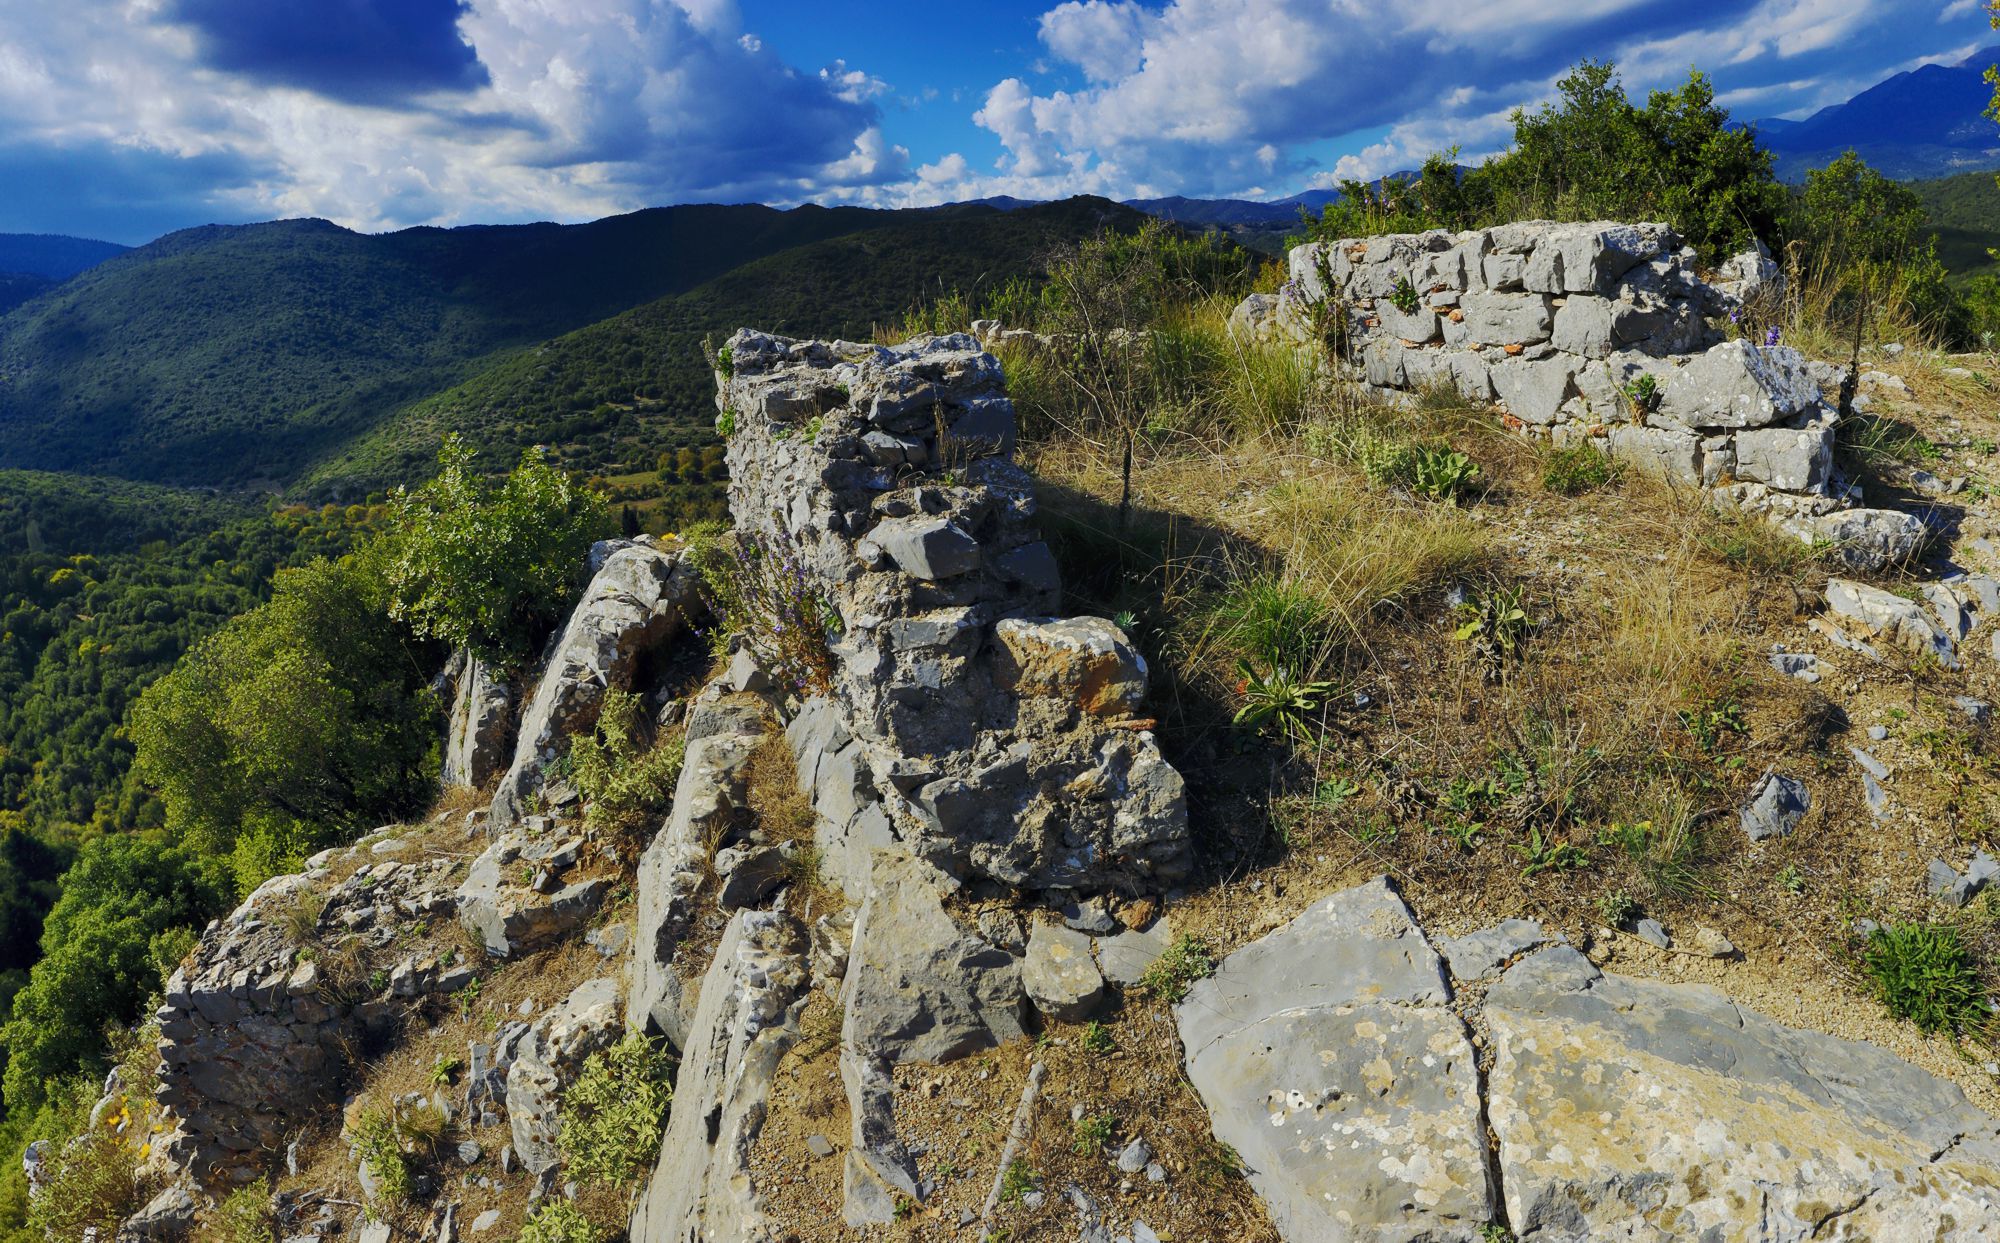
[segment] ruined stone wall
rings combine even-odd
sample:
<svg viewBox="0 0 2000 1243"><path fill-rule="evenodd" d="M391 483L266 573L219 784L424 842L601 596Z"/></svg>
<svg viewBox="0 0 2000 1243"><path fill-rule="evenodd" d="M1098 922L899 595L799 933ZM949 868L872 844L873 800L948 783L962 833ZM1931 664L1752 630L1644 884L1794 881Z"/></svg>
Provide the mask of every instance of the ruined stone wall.
<svg viewBox="0 0 2000 1243"><path fill-rule="evenodd" d="M1145 663L1118 628L1100 618L1051 619L1061 600L1055 559L1036 528L1033 481L1012 462L1014 415L997 361L963 334L921 339L893 348L845 343L801 342L743 330L731 338L716 400L729 435L730 498L737 525L769 567L830 603L840 619L831 687L779 687L812 699L796 715L789 735L816 793L829 865L858 900L868 872L868 851L896 842L954 877L980 876L1032 889L1154 888L1174 882L1189 868L1182 780L1160 756L1141 711Z"/></svg>
<svg viewBox="0 0 2000 1243"><path fill-rule="evenodd" d="M387 949L410 922L450 916L454 899L446 860L400 860L391 852L354 848L317 855L304 873L277 877L259 888L232 914L209 927L189 960L167 982L157 1018L160 1030L159 1100L173 1125L159 1146L172 1163L205 1184L243 1183L265 1174L312 1110L334 1102L362 1041L396 1021L407 999L462 988L474 975L470 968L412 955L386 974L386 995L375 996L358 981L344 979L294 939L296 934L350 934L373 949ZM328 866L340 855L361 855L369 861L329 888Z"/></svg>
<svg viewBox="0 0 2000 1243"><path fill-rule="evenodd" d="M1745 339L1739 314L1747 301L1776 286L1777 268L1758 251L1736 257L1710 278L1702 276L1694 254L1667 225L1531 221L1456 234L1440 231L1304 244L1289 252L1289 281L1277 295L1251 295L1232 316L1235 331L1289 337L1318 350L1331 343L1351 379L1389 400L1434 385L1499 405L1521 430L1563 445L1589 444L1749 512L1764 513L1804 540L1834 543L1851 565L1873 567L1907 556L1921 544L1924 529L1912 515L1858 508L1860 490L1838 476L1833 454L1837 413L1827 399L1841 374L1773 338Z"/></svg>

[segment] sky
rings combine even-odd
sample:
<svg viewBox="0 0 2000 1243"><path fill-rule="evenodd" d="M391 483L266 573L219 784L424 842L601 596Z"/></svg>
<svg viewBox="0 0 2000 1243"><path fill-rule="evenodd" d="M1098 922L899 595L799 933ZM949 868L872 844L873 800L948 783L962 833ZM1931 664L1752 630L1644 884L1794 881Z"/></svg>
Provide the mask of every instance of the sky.
<svg viewBox="0 0 2000 1243"><path fill-rule="evenodd" d="M420 225L587 219L674 202L845 203L909 207L1002 194L1038 199L1078 194L1271 198L1414 166L1429 152L1456 145L1468 160L1504 147L1510 110L1547 99L1565 69L1583 56L1615 59L1633 92L1676 84L1700 67L1738 118L1805 115L1905 68L1959 60L2000 39L1975 0L1013 0L91 0L0 0L0 232L61 232L136 244L189 225L317 215L368 232Z"/></svg>

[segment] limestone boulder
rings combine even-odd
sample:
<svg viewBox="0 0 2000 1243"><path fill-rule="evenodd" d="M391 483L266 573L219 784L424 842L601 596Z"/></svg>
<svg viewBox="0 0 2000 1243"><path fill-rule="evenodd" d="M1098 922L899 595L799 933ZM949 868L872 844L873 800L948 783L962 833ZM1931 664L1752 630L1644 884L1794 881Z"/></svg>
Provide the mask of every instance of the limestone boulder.
<svg viewBox="0 0 2000 1243"><path fill-rule="evenodd" d="M749 1159L765 1121L771 1085L780 1062L798 1039L798 1015L810 992L806 935L784 911L744 911L731 917L700 988L676 1080L673 1106L652 1173L632 1215L629 1234L636 1243L681 1243L685 1240L757 1240L778 1237L765 1218Z"/></svg>
<svg viewBox="0 0 2000 1243"><path fill-rule="evenodd" d="M1857 637L1879 639L1892 643L1913 654L1931 656L1950 669L1958 667L1954 642L1921 603L1854 580L1831 579L1826 588L1827 606L1834 618Z"/></svg>
<svg viewBox="0 0 2000 1243"><path fill-rule="evenodd" d="M2000 1234L2000 1124L1968 1103L1958 1089L1876 1047L1789 1028L1733 1004L1715 989L1605 975L1574 949L1558 947L1536 953L1511 968L1488 993L1484 1011L1494 1048L1489 1109L1509 1223L1522 1243L1547 1240L1978 1239Z"/></svg>
<svg viewBox="0 0 2000 1243"><path fill-rule="evenodd" d="M1037 922L1030 934L1021 968L1024 991L1038 1011L1060 1022L1081 1023L1090 1016L1104 995L1104 979L1092 956L1090 937L1060 924Z"/></svg>
<svg viewBox="0 0 2000 1243"><path fill-rule="evenodd" d="M1789 420L1813 408L1820 400L1819 387L1803 355L1788 346L1765 347L1741 340L1725 342L1690 358L1661 390L1656 413L1659 419L1691 428L1762 428Z"/></svg>
<svg viewBox="0 0 2000 1243"><path fill-rule="evenodd" d="M588 1056L616 1042L623 1028L618 981L607 978L587 981L573 990L565 1000L533 1023L517 1045L505 1079L505 1103L514 1152L528 1173L537 1175L557 1165L561 1156L556 1144L561 1127L560 1110L563 1090L580 1072Z"/></svg>
<svg viewBox="0 0 2000 1243"><path fill-rule="evenodd" d="M1175 1008L1190 1078L1207 1107L1216 1138L1235 1147L1282 1238L1292 1242L1476 1240L1492 1216L1496 1193L1488 1173L1477 1067L1467 1028L1447 1006L1450 996L1438 957L1385 877L1323 899L1284 927L1230 955Z"/></svg>
<svg viewBox="0 0 2000 1243"><path fill-rule="evenodd" d="M685 1036L690 1008L674 963L680 944L690 931L695 913L693 902L711 863L710 852L746 807L750 759L766 737L766 709L752 699L702 699L690 710L685 737L685 756L668 819L642 853L637 874L637 909L628 1021L632 1031L656 1030L678 1045Z"/></svg>
<svg viewBox="0 0 2000 1243"><path fill-rule="evenodd" d="M1849 568L1865 572L1875 572L1910 561L1921 552L1929 536L1928 530L1920 518L1904 511L1860 508L1840 510L1804 521L1797 532L1808 541L1829 544L1832 555Z"/></svg>
<svg viewBox="0 0 2000 1243"><path fill-rule="evenodd" d="M1121 629L1106 619L1093 616L1046 620L1006 619L994 626L998 647L995 678L1000 687L1017 695L1062 699L1093 715L1112 717L1132 715L1141 707L1148 688L1148 664Z"/></svg>
<svg viewBox="0 0 2000 1243"><path fill-rule="evenodd" d="M566 751L569 739L593 728L607 690L629 688L642 657L671 638L701 609L698 575L683 552L635 543L613 550L603 561L555 643L539 684L523 713L514 757L496 792L489 821L496 830L515 823L530 810L530 797L540 789L546 768Z"/></svg>
<svg viewBox="0 0 2000 1243"><path fill-rule="evenodd" d="M511 682L489 662L461 650L447 671L451 675L452 699L441 776L444 785L472 789L482 788L507 765L513 697Z"/></svg>

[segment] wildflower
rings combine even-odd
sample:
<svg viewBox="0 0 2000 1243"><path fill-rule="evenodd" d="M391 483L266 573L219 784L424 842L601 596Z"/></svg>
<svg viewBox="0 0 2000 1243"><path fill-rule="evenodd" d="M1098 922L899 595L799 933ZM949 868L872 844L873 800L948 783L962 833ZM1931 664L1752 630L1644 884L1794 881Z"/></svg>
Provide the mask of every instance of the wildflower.
<svg viewBox="0 0 2000 1243"><path fill-rule="evenodd" d="M1780 329L1776 326L1772 326L1767 331L1764 344L1768 347L1778 345L1780 340Z"/></svg>

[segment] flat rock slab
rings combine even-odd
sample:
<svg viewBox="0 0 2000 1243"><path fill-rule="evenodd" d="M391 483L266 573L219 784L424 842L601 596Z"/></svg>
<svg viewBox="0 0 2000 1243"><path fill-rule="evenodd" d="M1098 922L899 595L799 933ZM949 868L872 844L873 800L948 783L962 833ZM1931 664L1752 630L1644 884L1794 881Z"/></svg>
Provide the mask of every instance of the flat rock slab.
<svg viewBox="0 0 2000 1243"><path fill-rule="evenodd" d="M1444 1006L1449 995L1436 955L1385 878L1325 898L1283 928L1229 956L1211 978L1197 983L1176 1010L1190 1077L1209 1109L1215 1136L1238 1151L1281 1236L1293 1241L1386 1240L1474 1240L1490 1218L1495 1196L1488 1173L1474 1056L1464 1024Z"/></svg>
<svg viewBox="0 0 2000 1243"><path fill-rule="evenodd" d="M1440 947L1455 979L1462 982L1474 981L1494 974L1512 958L1551 940L1537 921L1510 918L1490 927L1440 941Z"/></svg>
<svg viewBox="0 0 2000 1243"><path fill-rule="evenodd" d="M1127 929L1113 935L1097 938L1095 942L1099 966L1107 980L1122 986L1137 985L1149 968L1163 956L1171 946L1173 937L1170 918L1164 914L1157 917L1145 929Z"/></svg>
<svg viewBox="0 0 2000 1243"><path fill-rule="evenodd" d="M1737 1006L1715 989L1606 976L1572 948L1556 946L1511 967L1487 996L1486 1017L1496 1053L1487 1088L1509 1220L1521 1241L1617 1238L1623 1240L1986 1239L2000 1233L2000 1124L1970 1105L1958 1089L1872 1045L1791 1029Z"/></svg>

